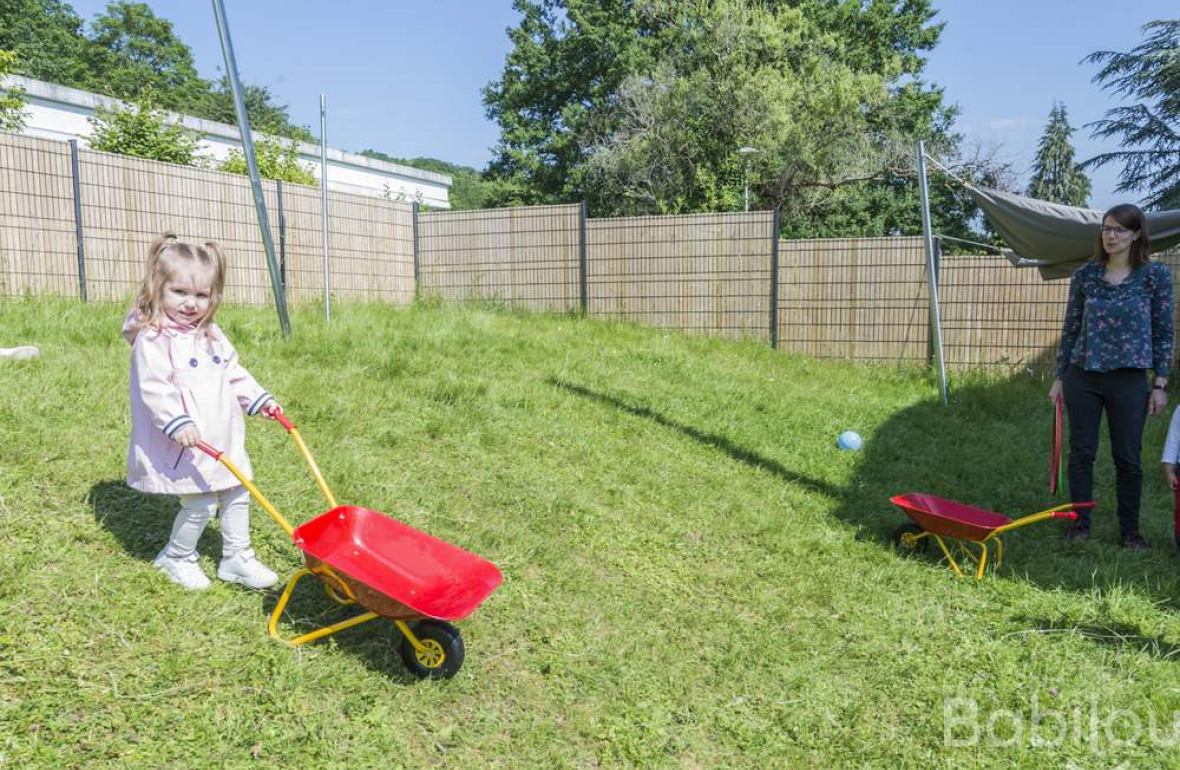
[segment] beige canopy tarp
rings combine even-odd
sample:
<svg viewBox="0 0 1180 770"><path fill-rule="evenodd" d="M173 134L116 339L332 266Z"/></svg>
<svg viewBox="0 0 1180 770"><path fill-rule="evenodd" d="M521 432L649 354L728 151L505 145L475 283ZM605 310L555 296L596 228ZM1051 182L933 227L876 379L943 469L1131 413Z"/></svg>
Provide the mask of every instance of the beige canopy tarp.
<svg viewBox="0 0 1180 770"><path fill-rule="evenodd" d="M1002 252L1016 267L1037 267L1043 279L1048 280L1070 277L1073 272L1093 256L1103 211L1056 204L984 187L966 184L965 188L984 212L992 226L1010 248ZM1158 252L1180 243L1180 209L1145 213L1153 251Z"/></svg>

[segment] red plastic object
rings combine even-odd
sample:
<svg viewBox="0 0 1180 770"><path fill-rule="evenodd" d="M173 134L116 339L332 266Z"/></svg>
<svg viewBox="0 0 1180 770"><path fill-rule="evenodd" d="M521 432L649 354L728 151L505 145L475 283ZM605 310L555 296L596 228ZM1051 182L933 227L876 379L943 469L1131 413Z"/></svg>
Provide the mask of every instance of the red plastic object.
<svg viewBox="0 0 1180 770"><path fill-rule="evenodd" d="M296 528L292 535L294 543L303 551L341 573L424 616L448 621L459 620L470 613L502 583L502 575L494 564L476 555L424 533L379 512L356 506L339 506Z"/></svg>
<svg viewBox="0 0 1180 770"><path fill-rule="evenodd" d="M1051 445L1049 451L1049 490L1051 494L1059 494L1062 473L1063 439L1063 401L1060 396L1055 399L1051 440Z"/></svg>
<svg viewBox="0 0 1180 770"><path fill-rule="evenodd" d="M925 493L915 493L891 497L891 502L903 509L912 520L928 532L949 537L978 541L984 539L994 530L1011 522L1009 517L956 501Z"/></svg>

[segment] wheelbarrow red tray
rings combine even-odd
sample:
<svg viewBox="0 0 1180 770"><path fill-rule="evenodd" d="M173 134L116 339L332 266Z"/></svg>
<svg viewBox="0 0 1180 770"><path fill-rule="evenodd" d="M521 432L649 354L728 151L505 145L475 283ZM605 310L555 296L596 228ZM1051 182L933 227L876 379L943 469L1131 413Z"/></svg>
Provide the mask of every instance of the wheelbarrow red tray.
<svg viewBox="0 0 1180 770"><path fill-rule="evenodd" d="M911 519L925 530L951 537L970 540L982 540L995 530L1011 523L1012 519L1004 515L949 499L926 493L911 493L892 497L890 501L904 510Z"/></svg>
<svg viewBox="0 0 1180 770"><path fill-rule="evenodd" d="M445 620L459 620L467 616L501 584L502 575L493 563L378 512L360 506L337 506L296 528L292 534L293 542L307 554L423 616Z"/></svg>

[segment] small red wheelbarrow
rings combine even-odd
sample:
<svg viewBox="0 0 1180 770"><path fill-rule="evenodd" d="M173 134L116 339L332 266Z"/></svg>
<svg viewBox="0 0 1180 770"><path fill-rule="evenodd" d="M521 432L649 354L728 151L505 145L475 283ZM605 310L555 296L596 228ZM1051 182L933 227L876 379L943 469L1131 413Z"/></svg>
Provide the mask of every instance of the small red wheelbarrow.
<svg viewBox="0 0 1180 770"><path fill-rule="evenodd" d="M409 671L422 678L448 678L456 675L466 655L460 631L450 623L466 617L501 584L502 576L495 564L377 512L358 506L339 506L296 428L281 411L270 414L289 432L331 509L295 529L222 452L201 441L196 447L220 462L244 485L248 492L304 553L306 565L290 578L270 616L267 630L272 638L294 645L300 645L380 617L391 619L402 634L400 654ZM369 611L286 640L278 632L278 623L298 582L309 574L319 577L329 598L343 605L359 605Z"/></svg>
<svg viewBox="0 0 1180 770"><path fill-rule="evenodd" d="M912 522L896 527L890 539L902 553L918 553L927 549L930 537L936 542L955 575L962 577L963 573L944 540L948 538L958 542L960 553L965 560L977 563L976 579L983 577L989 559L988 542L995 542L995 569L999 569L1002 561L1002 542L999 535L1017 528L1048 519L1077 520L1076 509L1094 508L1096 502L1071 502L1015 519L993 512L927 493L911 493L891 497L891 502L905 511ZM966 547L966 541L979 546L978 556Z"/></svg>

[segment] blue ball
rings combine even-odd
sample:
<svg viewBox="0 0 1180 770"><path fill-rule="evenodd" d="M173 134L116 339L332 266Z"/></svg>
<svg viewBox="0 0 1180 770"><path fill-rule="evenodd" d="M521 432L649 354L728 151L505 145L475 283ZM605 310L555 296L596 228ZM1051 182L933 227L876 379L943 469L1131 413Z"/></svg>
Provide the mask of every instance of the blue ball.
<svg viewBox="0 0 1180 770"><path fill-rule="evenodd" d="M862 446L862 440L859 434L854 431L845 431L838 436L837 444L838 448L843 451L859 451Z"/></svg>

